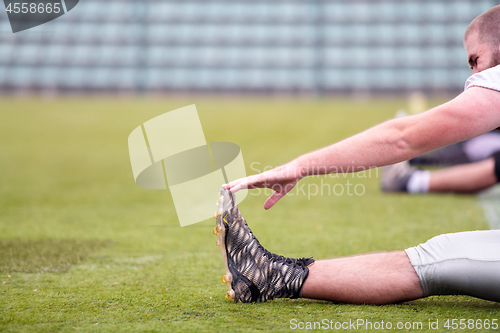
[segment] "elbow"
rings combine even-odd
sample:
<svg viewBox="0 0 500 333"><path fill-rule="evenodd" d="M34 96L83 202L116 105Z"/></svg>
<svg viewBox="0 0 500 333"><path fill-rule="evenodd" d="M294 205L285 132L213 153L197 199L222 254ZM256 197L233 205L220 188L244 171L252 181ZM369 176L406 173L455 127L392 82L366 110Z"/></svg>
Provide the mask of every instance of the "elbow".
<svg viewBox="0 0 500 333"><path fill-rule="evenodd" d="M392 145L393 149L396 151L396 155L399 161L407 160L417 156L424 152L427 145L426 136L419 135L415 135L415 133L412 129L412 126L405 126L401 128L397 128L393 136Z"/></svg>
<svg viewBox="0 0 500 333"><path fill-rule="evenodd" d="M410 159L432 150L438 148L435 143L435 138L431 135L422 135L418 132L416 133L410 129L406 129L401 131L396 137L394 144L395 149L398 151L398 156L400 156L402 161Z"/></svg>
<svg viewBox="0 0 500 333"><path fill-rule="evenodd" d="M383 138L379 141L385 148L385 154L383 164L392 164L411 159L427 151L431 148L435 135L422 135L422 132L430 132L421 126L422 122L419 118L421 116L409 116L407 117L394 119L384 123L381 128L383 134L379 137Z"/></svg>
<svg viewBox="0 0 500 333"><path fill-rule="evenodd" d="M393 146L396 151L397 151L397 155L401 161L409 159L415 157L415 144L403 133L401 133L395 141Z"/></svg>
<svg viewBox="0 0 500 333"><path fill-rule="evenodd" d="M408 138L403 135L402 135L398 138L397 138L394 144L395 149L403 154L408 154L413 150L412 147L413 146L411 142L408 139Z"/></svg>

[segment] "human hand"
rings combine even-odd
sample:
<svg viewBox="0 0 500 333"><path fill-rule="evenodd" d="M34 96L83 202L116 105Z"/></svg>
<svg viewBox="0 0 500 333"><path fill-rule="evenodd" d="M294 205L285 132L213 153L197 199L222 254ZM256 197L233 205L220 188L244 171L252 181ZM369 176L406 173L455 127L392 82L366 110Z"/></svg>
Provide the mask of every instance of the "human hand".
<svg viewBox="0 0 500 333"><path fill-rule="evenodd" d="M268 198L264 204L264 208L267 210L273 206L283 197L294 188L298 181L305 176L300 170L300 168L295 167L291 162L282 166L264 172L260 174L238 179L222 186L223 188L228 189L233 193L243 189L268 188L272 189L275 192Z"/></svg>

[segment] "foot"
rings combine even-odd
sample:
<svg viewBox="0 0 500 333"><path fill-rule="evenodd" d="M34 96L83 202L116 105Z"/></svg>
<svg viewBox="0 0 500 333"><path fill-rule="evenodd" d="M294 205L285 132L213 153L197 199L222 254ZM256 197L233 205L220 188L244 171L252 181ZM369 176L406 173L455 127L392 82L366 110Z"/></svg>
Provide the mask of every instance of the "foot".
<svg viewBox="0 0 500 333"><path fill-rule="evenodd" d="M305 258L297 259L287 258L271 253L264 248L255 237L240 212L233 194L228 190L223 189L217 201L218 210L215 214L217 222L214 232L217 236L217 245L220 246L225 264L226 274L222 277L222 281L227 284L229 290L225 297L236 302L263 302L277 298L298 298L303 284L309 273L308 267L314 263L313 258Z"/></svg>
<svg viewBox="0 0 500 333"><path fill-rule="evenodd" d="M384 192L407 192L407 186L410 176L418 169L411 167L409 161L404 161L399 163L391 165L386 166L382 168L381 187Z"/></svg>

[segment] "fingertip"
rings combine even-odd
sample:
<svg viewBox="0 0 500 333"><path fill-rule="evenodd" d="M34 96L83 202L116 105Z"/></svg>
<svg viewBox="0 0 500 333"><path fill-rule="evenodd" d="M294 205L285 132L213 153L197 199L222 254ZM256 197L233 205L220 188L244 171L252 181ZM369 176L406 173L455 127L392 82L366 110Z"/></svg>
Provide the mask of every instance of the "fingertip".
<svg viewBox="0 0 500 333"><path fill-rule="evenodd" d="M264 208L265 210L269 210L275 203L275 202L272 197L272 196L268 198L264 204Z"/></svg>

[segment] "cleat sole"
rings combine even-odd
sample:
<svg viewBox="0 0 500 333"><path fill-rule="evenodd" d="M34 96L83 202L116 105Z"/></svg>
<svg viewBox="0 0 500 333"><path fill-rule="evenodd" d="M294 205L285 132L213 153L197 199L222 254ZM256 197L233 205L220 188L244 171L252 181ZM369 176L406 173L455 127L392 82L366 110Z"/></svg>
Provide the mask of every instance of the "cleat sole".
<svg viewBox="0 0 500 333"><path fill-rule="evenodd" d="M224 210L224 205L231 207L233 202L228 203L224 202L224 195L219 191L220 196L217 201L218 203L218 208L216 220L217 220L215 229L217 232L217 242L220 246L225 266L225 274L222 280L225 284L226 282L228 287L228 291L225 297L234 301L235 295L231 285L232 280L232 276L228 268L226 250L225 246L226 228L223 221L225 208ZM231 200L231 198L228 199Z"/></svg>

